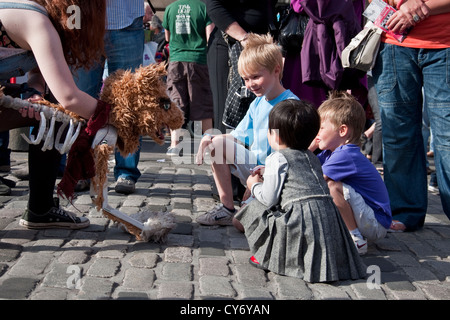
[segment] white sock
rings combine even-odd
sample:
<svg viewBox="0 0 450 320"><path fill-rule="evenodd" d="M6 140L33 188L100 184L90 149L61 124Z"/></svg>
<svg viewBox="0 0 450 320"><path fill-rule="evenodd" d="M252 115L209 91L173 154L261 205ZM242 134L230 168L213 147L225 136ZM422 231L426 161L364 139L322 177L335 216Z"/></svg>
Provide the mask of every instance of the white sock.
<svg viewBox="0 0 450 320"><path fill-rule="evenodd" d="M363 237L358 228L355 229L351 230L350 229L350 234L355 238L363 239Z"/></svg>

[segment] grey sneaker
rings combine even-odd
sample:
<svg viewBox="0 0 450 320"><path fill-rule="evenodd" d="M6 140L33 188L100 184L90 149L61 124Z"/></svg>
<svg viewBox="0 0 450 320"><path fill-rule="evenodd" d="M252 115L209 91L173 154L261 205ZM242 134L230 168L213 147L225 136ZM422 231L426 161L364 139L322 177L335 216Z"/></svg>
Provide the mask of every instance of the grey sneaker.
<svg viewBox="0 0 450 320"><path fill-rule="evenodd" d="M182 148L174 147L169 147L166 153L166 155L171 156L183 156L183 152Z"/></svg>
<svg viewBox="0 0 450 320"><path fill-rule="evenodd" d="M116 184L115 189L116 192L119 193L126 194L130 194L135 192L135 182L131 179L127 178L119 177Z"/></svg>
<svg viewBox="0 0 450 320"><path fill-rule="evenodd" d="M206 225L225 225L223 226L229 225L233 225L232 220L235 213L236 212L232 212L227 209L221 204L216 206L213 210L207 212L197 217L196 221L201 224Z"/></svg>

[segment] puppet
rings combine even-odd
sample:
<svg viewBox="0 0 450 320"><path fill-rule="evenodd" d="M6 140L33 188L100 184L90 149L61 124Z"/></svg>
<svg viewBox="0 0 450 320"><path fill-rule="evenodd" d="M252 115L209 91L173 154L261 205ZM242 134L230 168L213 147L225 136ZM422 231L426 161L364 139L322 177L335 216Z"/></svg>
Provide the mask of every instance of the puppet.
<svg viewBox="0 0 450 320"><path fill-rule="evenodd" d="M167 127L172 130L180 129L184 122L183 112L167 96L164 79L166 72L164 64L153 64L133 71L119 70L105 79L99 101L105 106L98 109L92 118L86 121L67 111L60 106L44 100L34 103L0 94L0 105L18 110L23 107L32 105L41 114L40 129L36 137L24 137L28 143L38 144L43 142L43 151L55 148L61 153L69 152L67 166L58 188L58 194L71 200L73 199L74 187L78 180L91 178L91 195L96 206L108 218L123 225L129 233L135 235L138 240L162 242L175 224L173 216L169 213L140 212L134 218L108 206L107 185L108 159L116 147L124 155L135 152L139 146L139 137L149 135L157 144L163 144L165 140L164 132ZM62 122L57 131L55 122Z"/></svg>

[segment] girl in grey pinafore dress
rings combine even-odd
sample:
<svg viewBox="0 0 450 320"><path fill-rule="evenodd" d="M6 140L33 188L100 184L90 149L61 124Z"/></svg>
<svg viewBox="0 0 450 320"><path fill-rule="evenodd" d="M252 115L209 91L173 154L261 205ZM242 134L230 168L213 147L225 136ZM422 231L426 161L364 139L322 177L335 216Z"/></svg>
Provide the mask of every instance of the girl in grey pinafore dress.
<svg viewBox="0 0 450 320"><path fill-rule="evenodd" d="M287 159L288 168L278 206L269 209L256 199L252 201L239 212L235 217L243 226L252 253L261 266L277 274L301 278L308 282L329 282L343 280L365 278L365 268L338 210L333 201L323 176L320 162L314 154L307 150L298 150L286 148L278 151Z"/></svg>

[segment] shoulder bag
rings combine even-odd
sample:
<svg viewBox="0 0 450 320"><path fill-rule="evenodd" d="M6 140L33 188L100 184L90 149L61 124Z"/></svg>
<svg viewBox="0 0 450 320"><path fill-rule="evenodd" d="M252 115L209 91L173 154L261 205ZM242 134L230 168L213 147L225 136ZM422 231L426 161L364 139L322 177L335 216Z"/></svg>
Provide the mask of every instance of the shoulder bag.
<svg viewBox="0 0 450 320"><path fill-rule="evenodd" d="M369 21L364 27L363 30L356 35L342 52L341 58L342 64L344 68L352 68L364 71L366 72L371 70L374 66L380 45L380 41L383 30Z"/></svg>

